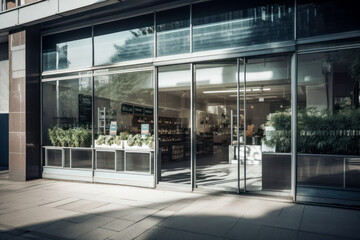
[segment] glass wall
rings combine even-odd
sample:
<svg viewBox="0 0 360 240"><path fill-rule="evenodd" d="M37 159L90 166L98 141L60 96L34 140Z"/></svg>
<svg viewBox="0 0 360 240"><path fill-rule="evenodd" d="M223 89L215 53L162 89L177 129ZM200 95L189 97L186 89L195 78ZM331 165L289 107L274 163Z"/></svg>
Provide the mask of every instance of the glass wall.
<svg viewBox="0 0 360 240"><path fill-rule="evenodd" d="M94 26L94 61L95 65L99 65L110 64L124 61L148 58L154 57L154 14L138 17Z"/></svg>
<svg viewBox="0 0 360 240"><path fill-rule="evenodd" d="M43 46L42 53L43 71L55 70L73 68L86 67L90 67L92 64L92 31L91 26L87 28L79 29L67 32L46 36L43 37L42 46Z"/></svg>
<svg viewBox="0 0 360 240"><path fill-rule="evenodd" d="M191 92L190 92L192 81L191 77L190 64L158 68L158 128L159 146L161 157L159 172L161 168L161 176L160 181L185 184L190 184L190 153L191 155L190 134L191 125L190 114L191 109L190 106Z"/></svg>
<svg viewBox="0 0 360 240"><path fill-rule="evenodd" d="M241 136L240 144L243 145L246 137L246 144L245 148L246 156L246 189L251 191L268 190L290 190L291 186L291 99L290 55L277 56L254 58L246 59L246 77L245 81L246 87L246 117L245 121L246 127L246 133L242 127L241 131ZM244 110L241 110L241 121L243 121ZM243 76L242 72L239 76ZM243 151L241 147L241 155Z"/></svg>
<svg viewBox="0 0 360 240"><path fill-rule="evenodd" d="M360 22L358 19L358 12L354 9L355 5L355 1L330 0L332 1L314 0L297 0L298 8L298 17L297 22L298 36L301 38L305 37L309 37L327 34L338 33L347 31L360 30Z"/></svg>
<svg viewBox="0 0 360 240"><path fill-rule="evenodd" d="M43 104L42 118L43 122L42 129L43 135L43 145L48 147L45 151L46 161L45 159L46 166L81 168L92 168L92 150L87 148L92 147L92 84L91 75L84 73L70 79L42 82Z"/></svg>
<svg viewBox="0 0 360 240"><path fill-rule="evenodd" d="M117 126L117 134L124 132L131 134L141 134L141 124L150 124L150 133L153 134L153 94L154 90L153 85L152 71L140 71L125 73L112 73L109 70L108 73L101 72L101 75L97 75L95 71L94 86L94 92L95 120L94 118L95 132L98 135L110 135L110 126L112 122L115 122Z"/></svg>
<svg viewBox="0 0 360 240"><path fill-rule="evenodd" d="M236 74L237 70L236 59L232 60L195 65L196 69L196 75L195 79L196 89L196 114L196 120L195 124L196 130L196 185L202 187L214 187L232 191L236 191L237 187L238 169L238 163L234 159L234 154L231 131L233 130L231 116L236 114L237 110L237 83Z"/></svg>
<svg viewBox="0 0 360 240"><path fill-rule="evenodd" d="M68 80L60 80L45 82L42 83L43 100L43 112L42 116L43 122L43 145L48 146L79 147L91 147L92 135L91 129L92 125L92 84L91 77L87 76L83 77L79 76Z"/></svg>
<svg viewBox="0 0 360 240"><path fill-rule="evenodd" d="M184 7L156 13L157 33L157 56L162 56L186 53L190 53L190 6Z"/></svg>
<svg viewBox="0 0 360 240"><path fill-rule="evenodd" d="M355 50L347 50L299 55L298 60L298 125L297 148L299 154L298 159L298 184L304 186L317 186L343 188L359 188L360 164L360 108L359 87L360 49Z"/></svg>
<svg viewBox="0 0 360 240"><path fill-rule="evenodd" d="M209 1L209 2L193 5L193 46L194 52L226 48L240 47L245 46L289 40L293 40L293 1L280 1L265 3L262 1L249 1L240 3L236 1L226 2L226 4L222 1Z"/></svg>

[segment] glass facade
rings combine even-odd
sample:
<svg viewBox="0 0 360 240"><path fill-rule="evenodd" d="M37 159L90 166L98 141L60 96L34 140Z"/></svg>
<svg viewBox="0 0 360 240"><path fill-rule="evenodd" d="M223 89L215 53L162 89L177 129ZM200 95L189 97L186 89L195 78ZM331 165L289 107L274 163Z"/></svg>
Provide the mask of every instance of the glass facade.
<svg viewBox="0 0 360 240"><path fill-rule="evenodd" d="M152 14L139 17L94 26L94 64L99 65L110 64L119 62L153 57L154 53L154 19Z"/></svg>
<svg viewBox="0 0 360 240"><path fill-rule="evenodd" d="M193 5L193 47L195 52L225 48L241 47L250 45L267 43L284 41L293 39L293 5L292 1L278 1L274 3L264 3L264 1L251 1L239 4L239 2L233 1L225 3L221 1L212 1Z"/></svg>
<svg viewBox="0 0 360 240"><path fill-rule="evenodd" d="M57 168L83 168L94 171L93 179L112 179L132 175L132 180L126 179L125 184L135 185L140 182L183 184L189 188L201 187L238 192L261 192L299 197L300 201L308 201L309 197L327 198L314 193L324 188L328 191L347 190L346 194L339 194L338 199L342 199L348 192L355 193L360 189L360 121L359 50L353 38L341 39L341 33L333 39L314 40L310 37L356 30L360 28L354 18L350 4L341 9L338 1L311 1L299 0L295 8L295 1L255 1L248 3L209 1L185 6L63 33L43 37L43 53L42 112L43 145L45 149L46 166ZM83 73L45 73L50 70L72 69L79 67L89 67L89 72ZM299 38L308 38L306 44L298 44L293 37L295 24ZM165 58L155 59L171 55L172 62L164 63ZM303 188L316 189L307 193ZM218 50L216 56L209 50ZM290 178L296 174L295 182Z"/></svg>
<svg viewBox="0 0 360 240"><path fill-rule="evenodd" d="M302 185L344 188L359 188L359 184L354 181L354 176L360 173L358 165L360 157L360 107L359 87L360 49L336 51L299 55L298 86L298 134L297 138L298 164L298 183Z"/></svg>
<svg viewBox="0 0 360 240"><path fill-rule="evenodd" d="M191 7L187 6L182 8L156 13L156 19L157 27L156 25L157 37L157 56L164 56L185 53L190 53L190 8Z"/></svg>
<svg viewBox="0 0 360 240"><path fill-rule="evenodd" d="M92 64L92 30L89 26L88 28L79 29L72 31L46 36L43 37L43 46L42 53L43 71L66 69L85 67L90 67Z"/></svg>
<svg viewBox="0 0 360 240"><path fill-rule="evenodd" d="M90 147L92 143L92 84L91 77L83 77L79 76L69 80L58 80L46 82L43 82L42 86L43 98L43 112L42 116L43 122L43 145L50 146L75 147Z"/></svg>
<svg viewBox="0 0 360 240"><path fill-rule="evenodd" d="M358 19L357 11L354 11L354 2L352 1L330 0L332 1L310 0L297 0L298 6L298 17L297 21L298 25L298 35L300 38L317 36L321 35L330 34L349 31L359 30L360 26Z"/></svg>

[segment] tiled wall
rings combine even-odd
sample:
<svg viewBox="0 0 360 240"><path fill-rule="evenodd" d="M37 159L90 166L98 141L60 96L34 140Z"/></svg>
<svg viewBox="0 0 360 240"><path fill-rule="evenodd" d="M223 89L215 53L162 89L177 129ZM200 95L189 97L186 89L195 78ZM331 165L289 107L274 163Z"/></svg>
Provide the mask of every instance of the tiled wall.
<svg viewBox="0 0 360 240"><path fill-rule="evenodd" d="M18 180L22 181L26 180L26 125L25 114L26 110L25 67L25 31L20 32L9 35L9 59L10 71L9 75L10 79L9 84L9 164L10 174L9 176L11 180Z"/></svg>

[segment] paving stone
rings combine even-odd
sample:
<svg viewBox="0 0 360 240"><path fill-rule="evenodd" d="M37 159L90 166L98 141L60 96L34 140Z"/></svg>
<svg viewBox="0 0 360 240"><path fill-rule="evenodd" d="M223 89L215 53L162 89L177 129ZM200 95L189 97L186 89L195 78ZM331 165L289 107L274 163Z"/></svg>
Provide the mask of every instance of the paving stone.
<svg viewBox="0 0 360 240"><path fill-rule="evenodd" d="M112 231L107 229L99 228L96 229L82 235L75 239L82 240L101 240L106 239L112 236L117 233L116 231Z"/></svg>
<svg viewBox="0 0 360 240"><path fill-rule="evenodd" d="M102 226L102 228L111 230L116 231L120 231L135 223L136 222L121 219L117 219Z"/></svg>
<svg viewBox="0 0 360 240"><path fill-rule="evenodd" d="M154 239L159 240L185 240L183 239L192 240L220 240L224 238L220 238L213 236L201 234L189 232L186 232L178 230L159 227L155 227L145 232L137 238L135 239L138 240L150 240Z"/></svg>

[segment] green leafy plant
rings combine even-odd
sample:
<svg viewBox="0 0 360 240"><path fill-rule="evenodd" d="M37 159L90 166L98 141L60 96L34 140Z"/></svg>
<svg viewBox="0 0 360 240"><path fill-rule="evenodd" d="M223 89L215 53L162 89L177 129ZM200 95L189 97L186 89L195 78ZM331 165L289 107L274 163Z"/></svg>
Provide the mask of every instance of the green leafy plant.
<svg viewBox="0 0 360 240"><path fill-rule="evenodd" d="M91 130L79 127L80 128L74 128L66 130L63 129L59 127L56 126L51 129L48 129L48 134L51 142L53 146L72 147L83 147L90 146L91 144L92 136L92 132Z"/></svg>
<svg viewBox="0 0 360 240"><path fill-rule="evenodd" d="M99 145L104 145L105 144L106 136L102 135L99 135L96 141L96 144Z"/></svg>
<svg viewBox="0 0 360 240"><path fill-rule="evenodd" d="M152 136L148 136L144 139L144 143L151 149L154 149L154 137Z"/></svg>
<svg viewBox="0 0 360 240"><path fill-rule="evenodd" d="M50 127L48 130L49 139L50 139L52 145L55 146L59 146L60 144L60 143L57 138L56 131L58 127L56 126L51 129Z"/></svg>
<svg viewBox="0 0 360 240"><path fill-rule="evenodd" d="M271 132L271 137L261 139L267 145L272 147L276 147L276 151L279 152L291 152L291 109L286 109L286 110L281 112L281 111L269 114L267 118L266 126L270 126L274 128L275 130Z"/></svg>
<svg viewBox="0 0 360 240"><path fill-rule="evenodd" d="M120 132L120 136L119 134L120 140L127 140L129 136L129 133L127 132Z"/></svg>
<svg viewBox="0 0 360 240"><path fill-rule="evenodd" d="M130 136L127 141L127 144L130 146L137 146L141 147L144 141L142 138L143 137L139 134L135 134L137 135Z"/></svg>
<svg viewBox="0 0 360 240"><path fill-rule="evenodd" d="M321 110L314 108L298 108L297 129L297 149L298 153L322 154L327 154L356 155L360 154L360 138L356 135L360 128L360 109L349 107L335 112L331 112L327 110ZM266 126L272 126L275 130L268 139L263 138L264 143L272 147L276 146L276 152L291 152L291 113L289 108L286 111L269 114L267 121Z"/></svg>
<svg viewBox="0 0 360 240"><path fill-rule="evenodd" d="M121 136L115 136L114 143L117 145L121 145L123 140L122 141Z"/></svg>
<svg viewBox="0 0 360 240"><path fill-rule="evenodd" d="M105 144L110 146L115 143L115 136L106 136Z"/></svg>

